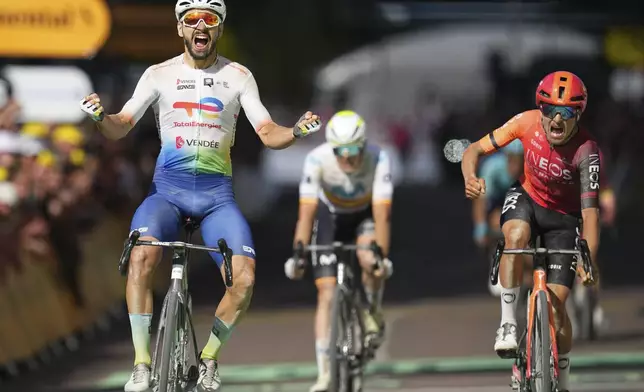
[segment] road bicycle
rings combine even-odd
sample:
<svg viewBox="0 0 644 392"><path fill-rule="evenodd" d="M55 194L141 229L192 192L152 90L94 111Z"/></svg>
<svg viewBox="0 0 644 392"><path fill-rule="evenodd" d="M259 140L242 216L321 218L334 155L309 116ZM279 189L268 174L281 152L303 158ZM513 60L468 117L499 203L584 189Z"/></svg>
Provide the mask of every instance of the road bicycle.
<svg viewBox="0 0 644 392"><path fill-rule="evenodd" d="M559 373L556 331L551 300L546 283L547 272L546 256L558 254L572 255L576 257L577 262L581 261L585 272L591 276L590 284L594 283L592 277L594 272L592 266L587 240L579 239L577 249L553 249L543 248L521 249L506 249L504 240L499 241L494 252L490 274L491 283L495 285L498 281L498 273L502 254L525 254L534 256L533 265L533 286L528 299L527 323L519 341L518 351L507 353L507 357L515 359L515 368L518 374L513 374L513 388L523 392L557 392L557 382Z"/></svg>
<svg viewBox="0 0 644 392"><path fill-rule="evenodd" d="M368 337L365 331L364 309L370 308L361 280L361 274L356 262L349 262L346 258L348 252L354 254L357 249L372 250L376 256L376 263L374 263L374 271L382 268L383 255L375 241L368 245L345 244L341 242L334 242L329 245L303 245L299 243L294 250L294 260L303 260L306 252L317 252L332 251L337 264L337 284L334 290L331 312L331 332L329 348L330 374L331 378L329 392L358 392L362 390L364 370L368 362L375 356L375 352L380 342L381 336L375 337ZM305 266L299 263L300 269Z"/></svg>
<svg viewBox="0 0 644 392"><path fill-rule="evenodd" d="M139 240L141 233L136 230L132 231L126 241L119 263L119 271L124 277L127 273L129 260L132 250L135 246L155 246L169 248L173 251L172 259L171 282L163 303L156 338L156 343L151 366L151 387L156 392L175 392L192 390L196 385L198 378L198 366L199 362L197 344L192 318L192 303L187 281L189 254L191 249L223 254L225 283L228 288L233 285L232 252L223 238L219 239L217 248L196 245L189 243L194 232L199 228L199 224L190 219L186 219L184 228L186 232L186 242L177 242L149 241Z"/></svg>

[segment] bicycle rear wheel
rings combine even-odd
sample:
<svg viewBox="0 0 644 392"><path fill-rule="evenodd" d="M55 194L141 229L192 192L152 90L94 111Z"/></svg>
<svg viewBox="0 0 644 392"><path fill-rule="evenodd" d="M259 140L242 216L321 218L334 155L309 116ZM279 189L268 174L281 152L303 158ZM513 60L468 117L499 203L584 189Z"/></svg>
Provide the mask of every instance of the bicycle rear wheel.
<svg viewBox="0 0 644 392"><path fill-rule="evenodd" d="M552 392L552 381L553 373L551 367L551 358L552 354L549 327L550 327L548 306L549 306L545 292L542 291L537 294L536 301L536 311L533 328L531 354L531 386L532 392Z"/></svg>
<svg viewBox="0 0 644 392"><path fill-rule="evenodd" d="M157 381L158 379L158 392L175 392L179 375L176 374L176 367L172 364L176 359L175 355L177 340L177 323L179 307L179 297L177 292L173 291L169 291L167 295L165 314L164 320L160 320L159 334L163 333L163 336L157 339L161 343L161 347L154 349L159 355L159 359L155 366L158 370Z"/></svg>
<svg viewBox="0 0 644 392"><path fill-rule="evenodd" d="M350 300L345 293L339 284L335 288L332 302L331 325L331 332L329 348L330 372L331 379L329 392L354 392L354 380L352 374L352 365L351 363L354 347L356 343L353 331L352 318L352 308Z"/></svg>

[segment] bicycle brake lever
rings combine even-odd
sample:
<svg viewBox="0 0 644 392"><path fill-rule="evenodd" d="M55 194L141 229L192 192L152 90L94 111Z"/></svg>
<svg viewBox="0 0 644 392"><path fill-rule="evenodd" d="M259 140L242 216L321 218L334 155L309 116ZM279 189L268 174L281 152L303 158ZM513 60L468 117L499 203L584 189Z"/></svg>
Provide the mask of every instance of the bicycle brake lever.
<svg viewBox="0 0 644 392"><path fill-rule="evenodd" d="M232 258L232 250L228 246L224 238L220 238L217 243L221 255L222 255L224 263L225 281L225 285L228 287L232 287L233 283Z"/></svg>
<svg viewBox="0 0 644 392"><path fill-rule="evenodd" d="M371 242L370 247L372 251L376 257L376 262L374 263L373 270L374 272L377 271L382 268L384 257L382 250L382 248L378 245L376 241L375 240Z"/></svg>
<svg viewBox="0 0 644 392"><path fill-rule="evenodd" d="M496 286L498 282L498 275L500 264L500 260L504 250L505 244L504 240L502 239L498 241L498 242L493 255L491 268L490 271L490 281L492 286Z"/></svg>
<svg viewBox="0 0 644 392"><path fill-rule="evenodd" d="M298 242L294 248L293 253L293 259L296 260L297 266L297 268L302 269L305 267L304 256L304 247L302 242L298 240Z"/></svg>
<svg viewBox="0 0 644 392"><path fill-rule="evenodd" d="M133 230L130 234L128 238L125 242L123 251L119 260L118 267L121 276L125 276L127 273L129 261L133 247L134 247L140 236L140 232L137 230Z"/></svg>
<svg viewBox="0 0 644 392"><path fill-rule="evenodd" d="M594 277L594 271L591 258L590 251L587 241L584 239L579 239L579 245L583 266L584 271L591 276L589 280L591 284L595 282Z"/></svg>

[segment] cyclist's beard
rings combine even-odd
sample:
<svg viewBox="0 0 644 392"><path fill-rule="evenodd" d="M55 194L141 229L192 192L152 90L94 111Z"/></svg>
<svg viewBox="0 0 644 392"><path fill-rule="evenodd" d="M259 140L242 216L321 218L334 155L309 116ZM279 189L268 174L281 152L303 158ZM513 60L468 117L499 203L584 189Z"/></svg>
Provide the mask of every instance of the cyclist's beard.
<svg viewBox="0 0 644 392"><path fill-rule="evenodd" d="M196 60L204 60L210 57L214 53L216 52L216 41L211 39L209 43L208 42L209 47L206 51L202 52L196 52L194 49L192 40L190 40L184 37L184 44L188 51L191 57Z"/></svg>

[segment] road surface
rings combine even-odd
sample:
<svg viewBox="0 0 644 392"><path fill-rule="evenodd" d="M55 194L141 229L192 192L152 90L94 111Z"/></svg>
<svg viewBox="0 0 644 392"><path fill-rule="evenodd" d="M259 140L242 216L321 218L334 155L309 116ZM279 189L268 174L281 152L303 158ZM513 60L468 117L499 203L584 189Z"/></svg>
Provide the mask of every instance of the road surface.
<svg viewBox="0 0 644 392"><path fill-rule="evenodd" d="M433 300L386 306L387 338L371 368L366 391L393 390L400 392L487 392L509 390L509 362L496 358L492 351L494 333L499 321L498 299L484 296ZM227 392L307 391L315 375L313 332L313 310L308 308L273 311L253 310L237 328L221 355L221 373ZM626 289L604 293L603 303L611 327L599 342L575 345L572 362L574 391L644 391L644 318L641 312L644 289ZM120 391L129 376L133 357L127 324L122 322L110 334L57 361L46 369L21 377L0 388L3 392L24 391ZM214 307L199 307L196 311L195 321L200 346L204 343L211 327Z"/></svg>

